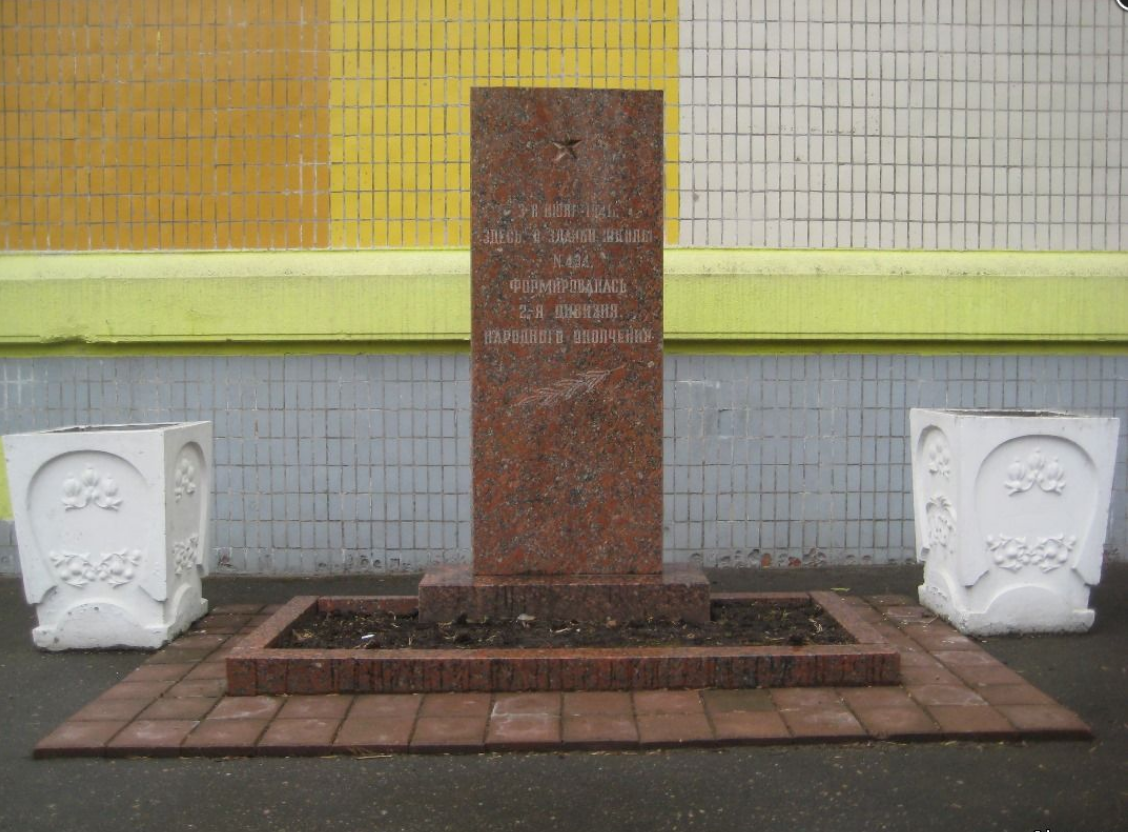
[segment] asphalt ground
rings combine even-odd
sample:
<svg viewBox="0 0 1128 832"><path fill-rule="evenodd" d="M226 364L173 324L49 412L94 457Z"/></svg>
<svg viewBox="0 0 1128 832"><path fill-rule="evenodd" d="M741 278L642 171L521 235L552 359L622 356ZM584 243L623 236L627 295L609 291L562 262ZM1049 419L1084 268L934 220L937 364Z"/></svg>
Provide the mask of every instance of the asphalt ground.
<svg viewBox="0 0 1128 832"><path fill-rule="evenodd" d="M1084 719L1096 733L1095 741L824 745L646 752L380 756L285 759L31 759L33 745L67 717L139 665L146 654L130 651L40 654L30 640L35 615L16 580L0 580L0 830L90 830L274 830L595 830L801 830L845 830L1117 832L1128 829L1128 564L1115 564L1092 595L1098 621L1087 635L989 639L985 648ZM921 573L917 567L853 567L807 570L711 571L717 589L759 591L846 587L860 595L898 592L913 596ZM205 595L213 603L282 602L297 594L412 594L418 576L285 580L221 578L207 580Z"/></svg>

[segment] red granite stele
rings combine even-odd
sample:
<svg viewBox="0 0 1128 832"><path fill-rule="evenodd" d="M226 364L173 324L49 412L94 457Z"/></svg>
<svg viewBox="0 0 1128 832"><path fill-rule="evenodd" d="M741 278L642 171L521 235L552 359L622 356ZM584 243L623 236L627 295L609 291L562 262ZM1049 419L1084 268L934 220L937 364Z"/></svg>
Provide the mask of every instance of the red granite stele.
<svg viewBox="0 0 1128 832"><path fill-rule="evenodd" d="M856 640L855 644L807 646L597 648L422 650L309 650L272 647L284 633L306 614L335 610L411 612L417 599L410 597L321 598L310 596L294 598L233 650L227 659L228 695L352 693L568 691L831 686L840 687L898 684L900 677L900 654L855 609L831 592L803 593L735 593L714 595L716 600L769 600L780 605L801 604L811 599L823 607Z"/></svg>
<svg viewBox="0 0 1128 832"><path fill-rule="evenodd" d="M543 619L590 620L651 618L703 623L710 615L709 583L699 566L662 564L662 445L663 115L660 91L487 88L472 91L472 315L473 565L432 568L420 584L418 598L296 598L230 654L227 665L229 694L237 695L334 692L557 691L897 684L900 655L832 593L774 596L780 605L816 599L856 638L856 645L798 647L681 647L520 650L297 650L272 647L282 632L310 610L339 608L417 610L421 622L450 621L461 615L506 621L525 613Z"/></svg>

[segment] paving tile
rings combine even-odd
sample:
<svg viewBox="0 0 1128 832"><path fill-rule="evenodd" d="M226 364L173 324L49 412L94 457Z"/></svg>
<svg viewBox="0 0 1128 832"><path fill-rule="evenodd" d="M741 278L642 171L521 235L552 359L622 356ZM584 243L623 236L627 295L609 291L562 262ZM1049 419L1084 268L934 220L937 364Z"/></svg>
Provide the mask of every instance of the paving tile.
<svg viewBox="0 0 1128 832"><path fill-rule="evenodd" d="M954 685L962 685L962 680L952 672L941 667L901 667L901 681L904 686L917 685L933 685L937 684Z"/></svg>
<svg viewBox="0 0 1128 832"><path fill-rule="evenodd" d="M270 722L265 732L259 740L257 746L259 755L286 756L330 753L333 748L333 740L341 723L340 719L324 719L308 718L280 719L276 718Z"/></svg>
<svg viewBox="0 0 1128 832"><path fill-rule="evenodd" d="M189 681L182 681L169 688L164 696L173 698L190 697L205 697L218 698L226 693L226 679L198 679Z"/></svg>
<svg viewBox="0 0 1128 832"><path fill-rule="evenodd" d="M963 685L924 685L922 686L907 686L908 691L914 700L923 705L949 705L954 706L987 705L986 701L973 690Z"/></svg>
<svg viewBox="0 0 1128 832"><path fill-rule="evenodd" d="M487 720L484 714L480 716L421 716L416 722L410 745L413 750L442 752L447 751L475 751L484 749Z"/></svg>
<svg viewBox="0 0 1128 832"><path fill-rule="evenodd" d="M495 695L491 711L491 718L512 715L547 715L559 717L562 710L562 697L560 693L542 692L534 693L503 693Z"/></svg>
<svg viewBox="0 0 1128 832"><path fill-rule="evenodd" d="M413 716L391 716L367 718L350 716L342 724L334 742L335 746L354 753L402 751L408 749L415 720Z"/></svg>
<svg viewBox="0 0 1128 832"><path fill-rule="evenodd" d="M997 706L1004 705L1057 705L1054 699L1028 683L1019 684L985 685L975 688L976 692L990 704Z"/></svg>
<svg viewBox="0 0 1128 832"><path fill-rule="evenodd" d="M204 633L230 635L235 634L245 626L249 619L248 615L216 615L207 616L196 623L195 631Z"/></svg>
<svg viewBox="0 0 1128 832"><path fill-rule="evenodd" d="M832 688L779 688L770 690L771 698L779 709L791 709L821 707L841 707L840 699L836 690Z"/></svg>
<svg viewBox="0 0 1128 832"><path fill-rule="evenodd" d="M493 750L549 750L559 747L561 740L561 721L558 715L518 713L506 715L496 715L489 720L486 737L486 748Z"/></svg>
<svg viewBox="0 0 1128 832"><path fill-rule="evenodd" d="M170 663L166 664L143 664L125 677L124 682L139 682L178 681L198 665L192 663Z"/></svg>
<svg viewBox="0 0 1128 832"><path fill-rule="evenodd" d="M106 746L106 756L127 756L138 755L160 757L178 756L182 741L199 723L195 720L135 720L123 728Z"/></svg>
<svg viewBox="0 0 1128 832"><path fill-rule="evenodd" d="M425 696L420 711L420 717L465 718L476 718L484 721L488 717L492 698L490 694L445 694L429 694Z"/></svg>
<svg viewBox="0 0 1128 832"><path fill-rule="evenodd" d="M178 648L171 646L157 652L146 659L145 664L194 664L201 661L214 651L210 648Z"/></svg>
<svg viewBox="0 0 1128 832"><path fill-rule="evenodd" d="M228 634L207 633L199 632L193 632L177 638L174 644L176 649L194 648L214 650L223 645L229 638Z"/></svg>
<svg viewBox="0 0 1128 832"><path fill-rule="evenodd" d="M423 695L413 694L378 694L374 695L359 695L355 697L348 718L363 718L368 719L385 718L414 719L418 712L424 699Z"/></svg>
<svg viewBox="0 0 1128 832"><path fill-rule="evenodd" d="M699 692L695 690L651 690L647 691L636 691L632 694L635 712L639 715L668 714L676 715L681 714L702 715L704 706Z"/></svg>
<svg viewBox="0 0 1128 832"><path fill-rule="evenodd" d="M1018 730L996 709L988 705L928 705L925 710L938 722L946 737L953 739L1000 740L1011 740L1019 738Z"/></svg>
<svg viewBox="0 0 1128 832"><path fill-rule="evenodd" d="M639 744L643 747L657 747L675 745L707 746L716 744L712 727L703 712L687 712L683 713L640 713L636 718L639 735Z"/></svg>
<svg viewBox="0 0 1128 832"><path fill-rule="evenodd" d="M701 691L701 696L709 713L715 715L721 713L757 711L775 711L775 705L768 691L761 689L749 689L723 690L718 689Z"/></svg>
<svg viewBox="0 0 1128 832"><path fill-rule="evenodd" d="M932 651L932 656L951 669L958 667L978 666L989 667L1005 666L988 653L979 649L967 649L963 650L944 650Z"/></svg>
<svg viewBox="0 0 1128 832"><path fill-rule="evenodd" d="M171 687L176 684L176 680L167 680L163 681L122 681L100 695L100 699L144 699L155 700Z"/></svg>
<svg viewBox="0 0 1128 832"><path fill-rule="evenodd" d="M211 609L210 615L214 616L233 615L252 615L260 613L263 608L263 604L249 603L232 603L217 606Z"/></svg>
<svg viewBox="0 0 1128 832"><path fill-rule="evenodd" d="M712 720L717 740L727 742L738 742L742 744L775 743L790 739L791 734L780 714L774 710L748 710L744 711L732 710L712 713Z"/></svg>
<svg viewBox="0 0 1128 832"><path fill-rule="evenodd" d="M562 714L567 715L632 715L634 707L630 692L610 691L594 691L592 692L566 692L563 696Z"/></svg>
<svg viewBox="0 0 1128 832"><path fill-rule="evenodd" d="M126 699L108 699L98 698L74 714L71 719L77 721L113 721L122 722L131 720L152 703L151 699L130 700Z"/></svg>
<svg viewBox="0 0 1128 832"><path fill-rule="evenodd" d="M935 613L917 605L907 605L895 606L891 605L884 608L884 614L888 620L900 622L913 622L930 621L935 618Z"/></svg>
<svg viewBox="0 0 1128 832"><path fill-rule="evenodd" d="M913 603L912 599L905 595L899 594L879 594L875 595L867 596L866 600L872 605L879 608L895 606L907 606Z"/></svg>
<svg viewBox="0 0 1128 832"><path fill-rule="evenodd" d="M795 738L810 741L830 741L868 738L868 733L851 712L841 703L833 705L821 705L793 708L780 708L780 714Z"/></svg>
<svg viewBox="0 0 1128 832"><path fill-rule="evenodd" d="M208 721L233 719L242 720L268 720L274 717L282 707L283 700L278 697L262 696L223 697L208 715Z"/></svg>
<svg viewBox="0 0 1128 832"><path fill-rule="evenodd" d="M138 719L147 720L198 720L203 718L214 706L217 700L212 698L205 697L175 698L164 697L155 701L139 715Z"/></svg>
<svg viewBox="0 0 1128 832"><path fill-rule="evenodd" d="M951 669L954 674L963 681L971 685L1019 685L1025 682L1025 678L1011 669L1001 664L989 665L953 666Z"/></svg>
<svg viewBox="0 0 1128 832"><path fill-rule="evenodd" d="M914 702L910 699L906 690L899 686L840 688L837 691L848 707L856 711L859 707L865 709L884 708L908 708L915 707Z"/></svg>
<svg viewBox="0 0 1128 832"><path fill-rule="evenodd" d="M32 756L38 759L61 757L79 757L102 756L107 742L123 728L127 723L123 721L66 721L36 745Z"/></svg>
<svg viewBox="0 0 1128 832"><path fill-rule="evenodd" d="M282 711L277 716L281 719L307 719L340 720L344 718L352 703L353 699L352 695L292 695L283 699Z"/></svg>
<svg viewBox="0 0 1128 832"><path fill-rule="evenodd" d="M906 700L907 705L895 707L870 707L854 708L854 714L867 731L876 738L894 740L908 740L938 738L942 737L942 730L924 709Z"/></svg>
<svg viewBox="0 0 1128 832"><path fill-rule="evenodd" d="M589 713L587 714L566 714L562 721L562 740L570 748L589 750L613 750L633 748L638 745L639 738L637 725L633 716L619 713Z"/></svg>
<svg viewBox="0 0 1128 832"><path fill-rule="evenodd" d="M211 680L226 680L227 676L226 664L223 662L201 662L184 676L184 681Z"/></svg>
<svg viewBox="0 0 1128 832"><path fill-rule="evenodd" d="M1029 704L999 705L997 709L1021 732L1024 738L1092 739L1092 730L1073 712L1059 705Z"/></svg>
<svg viewBox="0 0 1128 832"><path fill-rule="evenodd" d="M188 756L249 756L256 753L256 743L269 724L268 719L213 719L209 718L202 721L185 739L181 748L181 753Z"/></svg>

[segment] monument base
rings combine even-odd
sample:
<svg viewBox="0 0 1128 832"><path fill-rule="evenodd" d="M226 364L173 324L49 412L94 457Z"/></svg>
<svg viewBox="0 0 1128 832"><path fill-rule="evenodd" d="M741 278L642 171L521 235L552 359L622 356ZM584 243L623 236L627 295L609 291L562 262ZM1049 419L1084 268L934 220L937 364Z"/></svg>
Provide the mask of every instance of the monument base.
<svg viewBox="0 0 1128 832"><path fill-rule="evenodd" d="M661 574L639 575L482 576L473 574L471 564L435 566L426 573L419 586L419 619L425 622L447 622L464 615L471 619L513 619L523 614L545 619L601 621L611 618L623 621L657 618L700 624L710 619L709 582L700 568L689 564L666 564Z"/></svg>

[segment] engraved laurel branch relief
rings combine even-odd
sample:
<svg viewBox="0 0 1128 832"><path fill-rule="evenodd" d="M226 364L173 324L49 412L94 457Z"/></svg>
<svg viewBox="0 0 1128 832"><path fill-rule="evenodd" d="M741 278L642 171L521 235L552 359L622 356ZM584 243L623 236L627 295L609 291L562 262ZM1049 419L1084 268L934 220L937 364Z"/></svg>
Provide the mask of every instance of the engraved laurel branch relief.
<svg viewBox="0 0 1128 832"><path fill-rule="evenodd" d="M573 377L558 380L549 385L535 389L516 401L517 406L531 405L535 407L543 407L574 399L578 396L591 392L615 373L622 369L625 364L608 370L590 370Z"/></svg>

